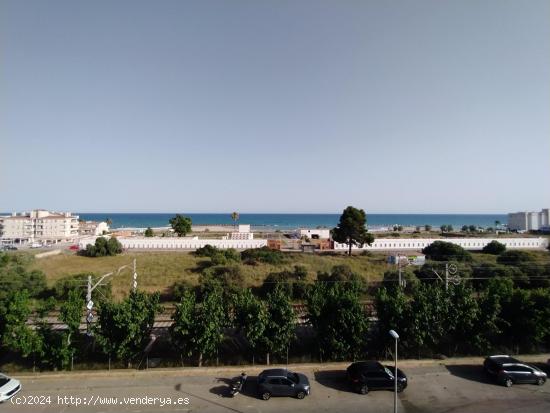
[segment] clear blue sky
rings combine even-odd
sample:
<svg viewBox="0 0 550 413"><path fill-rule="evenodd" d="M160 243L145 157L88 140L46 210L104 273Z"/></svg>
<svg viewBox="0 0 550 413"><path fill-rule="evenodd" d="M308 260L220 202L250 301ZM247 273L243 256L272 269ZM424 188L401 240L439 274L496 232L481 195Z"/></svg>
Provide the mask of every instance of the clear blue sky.
<svg viewBox="0 0 550 413"><path fill-rule="evenodd" d="M297 212L338 212L350 203L371 212L503 212L550 207L550 2L532 0L334 1L227 1L42 1L0 0L0 211L41 208L78 211Z"/></svg>

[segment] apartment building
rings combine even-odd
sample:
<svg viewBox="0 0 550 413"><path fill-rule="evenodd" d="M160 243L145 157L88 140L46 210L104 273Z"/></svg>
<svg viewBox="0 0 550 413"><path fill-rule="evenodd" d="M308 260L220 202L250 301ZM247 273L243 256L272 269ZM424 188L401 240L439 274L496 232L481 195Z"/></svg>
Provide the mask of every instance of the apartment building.
<svg viewBox="0 0 550 413"><path fill-rule="evenodd" d="M548 230L550 227L550 209L543 209L539 212L525 212L508 213L508 228L511 230L521 231L538 230Z"/></svg>
<svg viewBox="0 0 550 413"><path fill-rule="evenodd" d="M78 237L79 227L78 216L73 215L69 212L60 213L43 210L34 210L30 212L14 213L10 216L0 216L0 238L4 242L12 242L23 243L39 241L39 242L52 243L67 241L71 241Z"/></svg>

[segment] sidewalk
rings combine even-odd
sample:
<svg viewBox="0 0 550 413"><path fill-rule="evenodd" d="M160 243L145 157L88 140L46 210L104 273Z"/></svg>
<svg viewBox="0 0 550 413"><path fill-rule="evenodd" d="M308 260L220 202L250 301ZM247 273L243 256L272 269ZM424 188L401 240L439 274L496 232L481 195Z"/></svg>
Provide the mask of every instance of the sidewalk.
<svg viewBox="0 0 550 413"><path fill-rule="evenodd" d="M311 363L290 364L252 365L205 367L153 368L143 370L129 369L97 370L85 370L54 372L41 372L37 373L27 372L16 373L12 375L21 378L44 379L56 378L103 377L117 377L124 378L128 377L159 376L173 377L178 376L206 376L214 374L232 373L237 374L245 370L248 374L257 374L267 368L286 368L297 371L304 370L322 371L327 370L344 370L350 365L351 361L345 362ZM398 360L398 367L403 368L450 365L479 365L483 363L484 357L459 357L444 359L410 359ZM526 362L541 362L546 363L550 358L550 353L540 354L514 355L514 357ZM380 360L384 364L393 364L393 360Z"/></svg>

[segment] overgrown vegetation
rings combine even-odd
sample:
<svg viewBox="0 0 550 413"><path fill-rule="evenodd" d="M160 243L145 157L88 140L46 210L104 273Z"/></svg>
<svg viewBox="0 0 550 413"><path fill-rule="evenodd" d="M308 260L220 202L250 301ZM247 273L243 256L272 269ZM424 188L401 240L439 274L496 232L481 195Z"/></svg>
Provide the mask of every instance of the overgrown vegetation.
<svg viewBox="0 0 550 413"><path fill-rule="evenodd" d="M103 237L97 237L94 245L90 244L87 245L85 250L80 251L81 255L88 257L95 257L114 256L120 254L123 250L122 245L115 237L111 237L107 239Z"/></svg>

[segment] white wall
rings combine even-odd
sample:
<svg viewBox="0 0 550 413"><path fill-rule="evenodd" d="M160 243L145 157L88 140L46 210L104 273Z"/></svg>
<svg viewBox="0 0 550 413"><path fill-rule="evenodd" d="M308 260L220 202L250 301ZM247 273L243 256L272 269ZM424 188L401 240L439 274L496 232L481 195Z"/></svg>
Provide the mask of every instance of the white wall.
<svg viewBox="0 0 550 413"><path fill-rule="evenodd" d="M467 250L480 250L491 241L495 240L505 245L509 249L543 249L548 247L548 239L544 238L460 238L438 239L430 239L412 238L408 239L402 238L377 238L371 246L364 245L362 248L353 247L354 250L379 250L383 251L388 250L420 250L436 241L443 241L459 245ZM345 244L334 243L334 250L345 250L349 247Z"/></svg>
<svg viewBox="0 0 550 413"><path fill-rule="evenodd" d="M242 249L259 248L267 246L267 240L263 239L245 240L231 240L209 239L177 238L168 238L156 237L152 238L140 237L130 238L117 238L125 249L150 249L154 250L171 249L177 249L194 250L209 245L222 249L232 248L237 249ZM85 249L87 244L95 244L95 237L80 239L79 246L81 249Z"/></svg>
<svg viewBox="0 0 550 413"><path fill-rule="evenodd" d="M316 235L321 239L326 239L330 238L330 229L300 229L300 236L306 236L311 239L312 235Z"/></svg>

